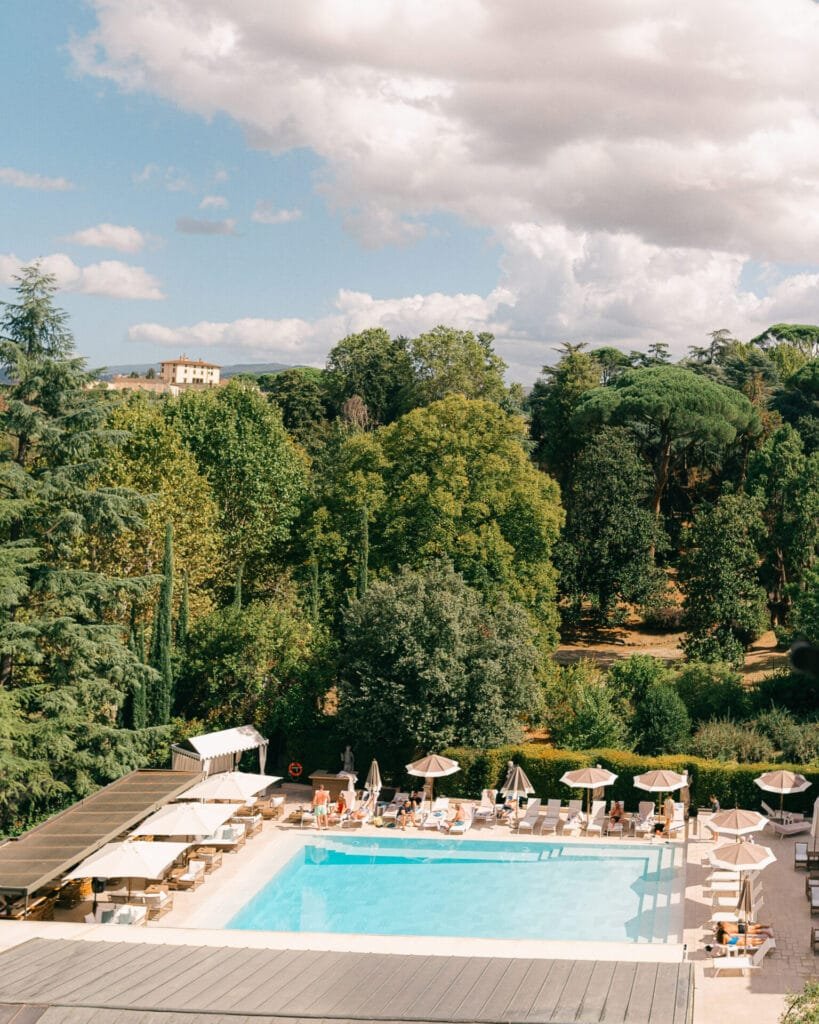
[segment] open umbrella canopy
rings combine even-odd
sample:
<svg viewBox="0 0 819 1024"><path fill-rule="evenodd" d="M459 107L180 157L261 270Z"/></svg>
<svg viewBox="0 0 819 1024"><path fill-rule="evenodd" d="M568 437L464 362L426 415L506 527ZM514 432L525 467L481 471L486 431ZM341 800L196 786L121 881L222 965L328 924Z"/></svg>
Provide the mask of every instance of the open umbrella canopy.
<svg viewBox="0 0 819 1024"><path fill-rule="evenodd" d="M131 832L132 836L156 835L163 836L193 836L200 837L212 835L216 829L234 815L242 805L238 803L231 804L219 803L206 804L194 803L173 803L165 806L152 815Z"/></svg>
<svg viewBox="0 0 819 1024"><path fill-rule="evenodd" d="M107 844L84 860L75 868L64 876L65 879L84 878L137 878L156 879L161 878L174 861L189 847L189 843L145 842L116 842Z"/></svg>
<svg viewBox="0 0 819 1024"><path fill-rule="evenodd" d="M754 779L755 784L762 790L783 795L802 792L810 787L811 783L801 774L786 770L777 770L767 772Z"/></svg>
<svg viewBox="0 0 819 1024"><path fill-rule="evenodd" d="M210 776L181 795L181 799L222 800L238 800L243 802L274 783L280 781L280 777L234 771L215 774Z"/></svg>
<svg viewBox="0 0 819 1024"><path fill-rule="evenodd" d="M739 836L759 831L765 828L770 820L758 812L739 809L719 811L709 819L708 826L712 831L722 834Z"/></svg>
<svg viewBox="0 0 819 1024"><path fill-rule="evenodd" d="M460 770L458 762L436 754L431 754L405 766L408 774L419 777L430 778L446 777Z"/></svg>
<svg viewBox="0 0 819 1024"><path fill-rule="evenodd" d="M536 791L520 765L515 765L510 771L505 781L501 791L504 796L512 796L517 797L532 794Z"/></svg>
<svg viewBox="0 0 819 1024"><path fill-rule="evenodd" d="M561 778L560 782L575 788L593 789L610 785L619 777L606 769L598 767L587 767L566 772Z"/></svg>
<svg viewBox="0 0 819 1024"><path fill-rule="evenodd" d="M777 859L770 848L749 843L736 842L713 849L709 855L710 863L717 868L732 871L751 871L760 870L768 866Z"/></svg>
<svg viewBox="0 0 819 1024"><path fill-rule="evenodd" d="M682 788L688 784L687 775L681 774L668 770L653 770L634 777L634 787L649 792L672 792Z"/></svg>

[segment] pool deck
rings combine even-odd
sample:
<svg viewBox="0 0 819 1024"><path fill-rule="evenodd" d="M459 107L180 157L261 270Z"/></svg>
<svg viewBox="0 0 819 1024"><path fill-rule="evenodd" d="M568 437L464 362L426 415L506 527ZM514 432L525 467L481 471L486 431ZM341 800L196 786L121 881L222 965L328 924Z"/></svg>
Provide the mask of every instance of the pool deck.
<svg viewBox="0 0 819 1024"><path fill-rule="evenodd" d="M793 839L780 840L763 832L760 841L771 846L779 860L761 873L765 902L760 918L773 924L778 945L758 972L712 976L704 949L711 906L702 884L708 872L707 856L714 844L707 829L692 830L687 842L678 839L671 844L687 862L685 890L678 893L684 905L684 928L680 943L620 943L570 942L264 932L223 930L222 926L271 876L289 858L300 843L317 838L316 829L268 822L261 833L235 854L225 854L222 866L195 892L175 893L175 907L165 918L144 928L125 928L77 923L88 907L76 908L68 920L49 922L0 922L0 951L34 938L156 945L316 951L357 954L389 954L506 960L593 961L604 963L681 963L685 943L696 990L693 1024L747 1018L758 1024L776 1024L784 1004L784 996L819 974L809 943L811 916L804 892L804 872L793 870ZM507 827L475 828L468 833L466 839L515 842ZM330 829L328 836L384 836L384 831L368 826L353 830ZM526 913L525 900L510 890L510 913ZM598 839L549 837L543 841L576 842L582 846L600 843ZM645 840L613 840L613 844L645 845ZM522 838L522 842L540 842L539 836ZM424 831L424 839L435 838L436 832ZM387 834L400 837L404 833L391 831ZM300 794L289 793L289 803ZM407 838L418 833L408 829Z"/></svg>

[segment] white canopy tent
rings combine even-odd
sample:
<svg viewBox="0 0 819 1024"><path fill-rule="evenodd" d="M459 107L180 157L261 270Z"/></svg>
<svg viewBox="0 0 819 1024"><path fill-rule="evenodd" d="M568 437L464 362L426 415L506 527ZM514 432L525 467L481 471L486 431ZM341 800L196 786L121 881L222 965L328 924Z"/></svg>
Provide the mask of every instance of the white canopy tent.
<svg viewBox="0 0 819 1024"><path fill-rule="evenodd" d="M237 770L242 754L249 750L258 749L260 773L264 773L269 740L264 737L251 725L238 727L188 738L181 743L172 745L171 749L173 770L199 771L208 774Z"/></svg>
<svg viewBox="0 0 819 1024"><path fill-rule="evenodd" d="M131 832L131 836L185 836L200 837L213 835L216 829L234 815L242 805L238 803L231 804L219 803L173 803L165 806L152 815Z"/></svg>

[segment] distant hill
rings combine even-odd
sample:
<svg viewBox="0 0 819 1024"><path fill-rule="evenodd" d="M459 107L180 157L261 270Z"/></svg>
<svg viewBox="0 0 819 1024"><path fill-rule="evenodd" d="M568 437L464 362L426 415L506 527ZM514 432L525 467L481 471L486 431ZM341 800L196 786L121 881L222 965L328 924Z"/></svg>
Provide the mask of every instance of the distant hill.
<svg viewBox="0 0 819 1024"><path fill-rule="evenodd" d="M229 364L221 367L221 377L227 378L244 373L248 373L256 375L264 373L273 373L292 368L292 364L270 363L253 363L243 364ZM144 375L151 366L159 373L159 362L155 363L123 364L107 366L100 375L102 379L109 379L117 375L126 376L133 372Z"/></svg>

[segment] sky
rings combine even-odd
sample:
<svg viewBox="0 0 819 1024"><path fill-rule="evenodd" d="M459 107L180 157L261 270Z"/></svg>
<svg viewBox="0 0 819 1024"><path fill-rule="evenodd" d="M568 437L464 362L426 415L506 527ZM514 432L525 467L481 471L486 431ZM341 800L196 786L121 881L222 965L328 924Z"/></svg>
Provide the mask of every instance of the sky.
<svg viewBox="0 0 819 1024"><path fill-rule="evenodd" d="M0 143L0 301L13 300L14 274L35 259L56 276L79 350L94 365L151 362L185 353L222 363L270 361L321 366L335 341L371 326L412 337L439 324L493 332L510 379L530 384L564 341L642 349L662 340L677 358L719 328L747 340L774 322L819 322L819 6L811 0L638 0L548 4L535 0L314 0L306 5L230 0L6 0L0 6L0 33L6 42L0 74L4 131Z"/></svg>

